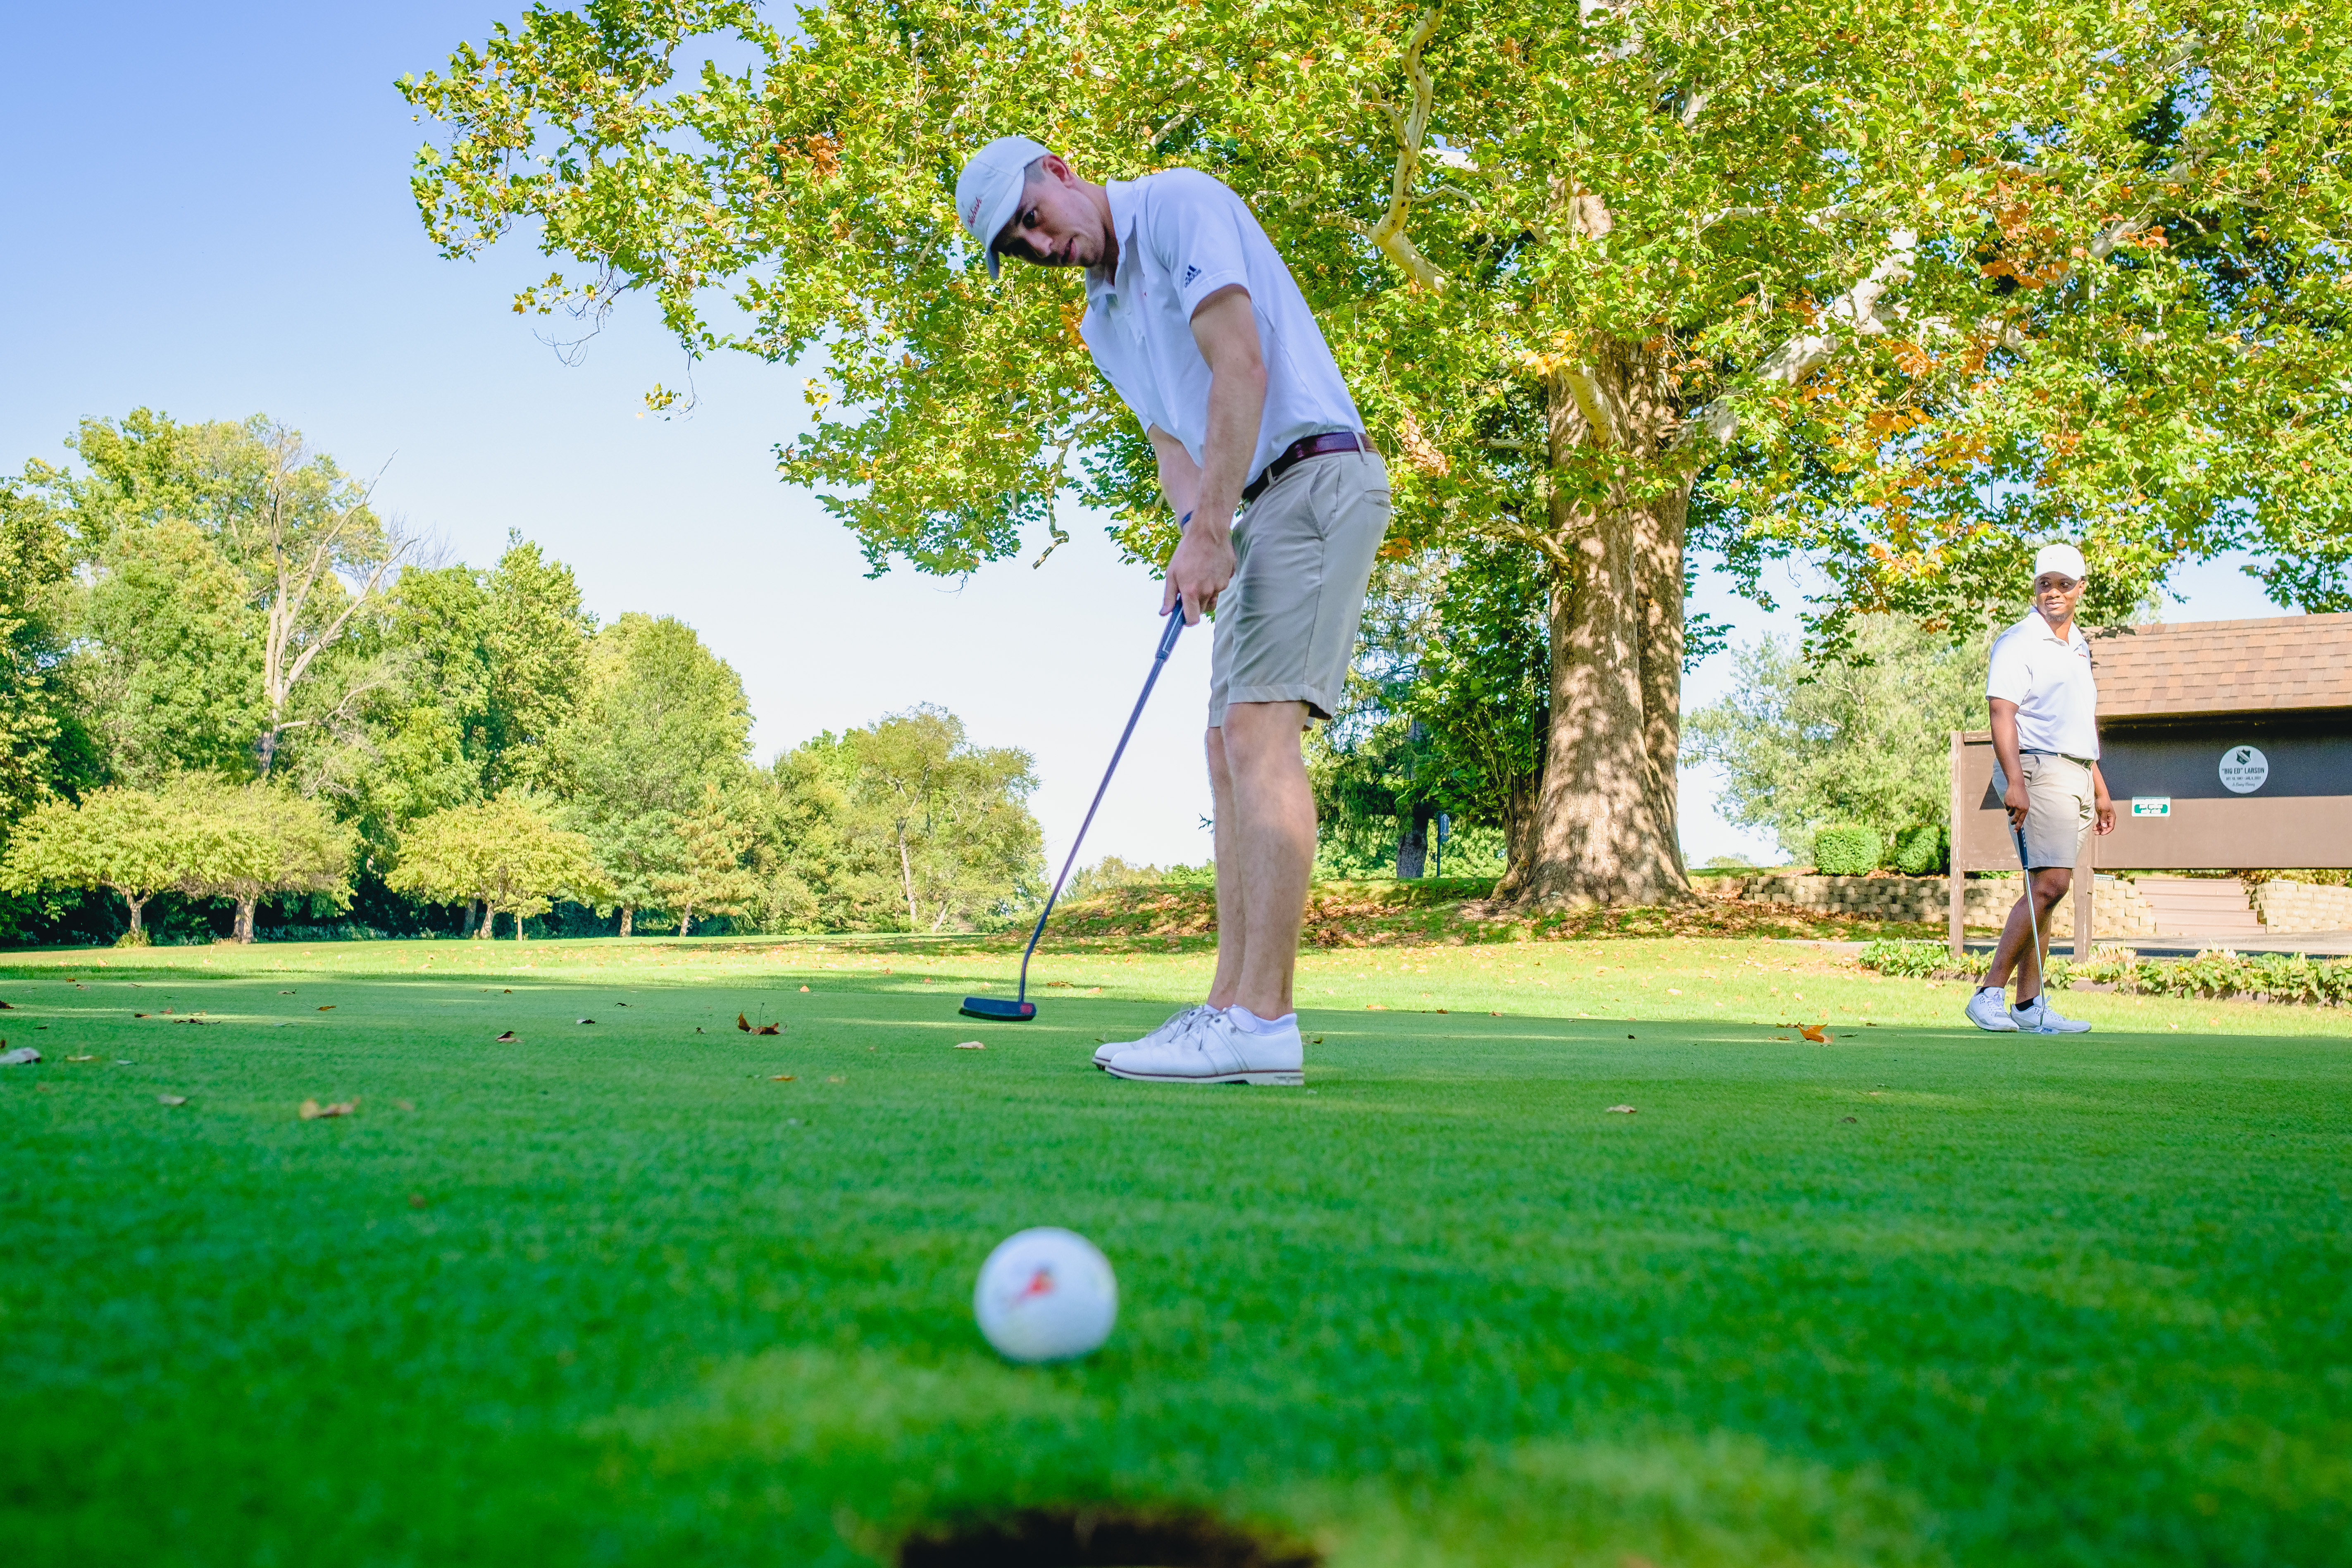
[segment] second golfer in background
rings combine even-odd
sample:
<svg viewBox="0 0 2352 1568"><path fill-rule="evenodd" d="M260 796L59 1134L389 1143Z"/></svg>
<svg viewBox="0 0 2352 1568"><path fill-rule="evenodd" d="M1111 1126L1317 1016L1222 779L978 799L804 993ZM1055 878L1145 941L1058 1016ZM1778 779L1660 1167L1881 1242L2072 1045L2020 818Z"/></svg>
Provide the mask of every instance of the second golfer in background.
<svg viewBox="0 0 2352 1568"><path fill-rule="evenodd" d="M2042 990L2047 932L2057 906L2068 892L2091 834L2113 832L2116 814L2099 767L2096 699L2089 647L2074 616L2088 578L2084 558L2072 543L2042 546L2035 558L2034 608L1994 641L1987 689L1996 765L1995 787L2000 790L2026 877L2026 890L2011 912L1984 980L1965 1008L1969 1020L1988 1032L2083 1033L2090 1025L2058 1015ZM2004 987L2014 973L2017 1001L2004 1006Z"/></svg>
<svg viewBox="0 0 2352 1568"><path fill-rule="evenodd" d="M1089 183L1040 142L1005 136L976 153L957 181L958 217L997 274L1000 256L1084 270L1087 302L1080 331L1097 366L1141 425L1155 452L1162 493L1186 526L1166 569L1163 606L1192 620L1215 610L1206 748L1213 800L1219 958L1210 995L1140 1039L1105 1045L1095 1060L1119 1078L1157 1082L1301 1084L1304 1047L1293 1003L1293 973L1316 845L1317 819L1300 748L1305 726L1337 708L1352 654L1370 573L1391 515L1389 479L1328 346L1290 272L1242 199L1210 174L1178 167L1128 182Z"/></svg>

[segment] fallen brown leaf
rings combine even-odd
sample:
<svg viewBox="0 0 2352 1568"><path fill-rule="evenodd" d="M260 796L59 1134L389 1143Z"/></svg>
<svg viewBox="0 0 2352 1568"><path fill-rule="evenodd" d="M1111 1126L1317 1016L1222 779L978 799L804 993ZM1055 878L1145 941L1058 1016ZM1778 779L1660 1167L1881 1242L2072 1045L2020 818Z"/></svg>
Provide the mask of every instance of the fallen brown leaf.
<svg viewBox="0 0 2352 1568"><path fill-rule="evenodd" d="M1636 1114L1636 1107L1622 1104L1610 1107L1605 1113Z"/></svg>
<svg viewBox="0 0 2352 1568"><path fill-rule="evenodd" d="M134 1018L145 1018L151 1016L148 1013L139 1012L134 1014Z"/></svg>
<svg viewBox="0 0 2352 1568"><path fill-rule="evenodd" d="M1843 1122L1852 1123L1856 1122L1858 1119L1853 1116L1846 1116L1842 1119Z"/></svg>
<svg viewBox="0 0 2352 1568"><path fill-rule="evenodd" d="M800 992L805 993L809 992L810 988L807 984L803 984L799 987Z"/></svg>
<svg viewBox="0 0 2352 1568"><path fill-rule="evenodd" d="M408 1203L411 1207L416 1209L422 1209L427 1206L427 1201L424 1194L413 1193L408 1196Z"/></svg>
<svg viewBox="0 0 2352 1568"><path fill-rule="evenodd" d="M980 1050L985 1048L984 1043L976 1039L956 1043L953 1048L973 1050Z"/></svg>
<svg viewBox="0 0 2352 1568"><path fill-rule="evenodd" d="M785 1075L772 1075L769 1081L794 1081L796 1075L783 1074Z"/></svg>
<svg viewBox="0 0 2352 1568"><path fill-rule="evenodd" d="M593 1025L595 1021L592 1018L583 1016L576 1021L580 1025Z"/></svg>
<svg viewBox="0 0 2352 1568"><path fill-rule="evenodd" d="M826 1080L828 1083L838 1084L845 1082L845 1080L844 1077L837 1075L828 1077Z"/></svg>
<svg viewBox="0 0 2352 1568"><path fill-rule="evenodd" d="M86 1062L97 1059L94 1055L87 1054L72 1055L63 1058L68 1062Z"/></svg>
<svg viewBox="0 0 2352 1568"><path fill-rule="evenodd" d="M753 1031L755 1035L769 1036L778 1036L781 1032L781 1024L767 1024L760 1026Z"/></svg>
<svg viewBox="0 0 2352 1568"><path fill-rule="evenodd" d="M0 1010L14 1010L13 1005L4 1000L0 1000Z"/></svg>
<svg viewBox="0 0 2352 1568"><path fill-rule="evenodd" d="M356 1112L358 1100L347 1102L339 1102L323 1105L314 1099L306 1099L298 1110L299 1119L304 1121L350 1116Z"/></svg>
<svg viewBox="0 0 2352 1568"><path fill-rule="evenodd" d="M415 1102L403 1099L393 1101L396 1108L404 1111L413 1112L415 1109Z"/></svg>
<svg viewBox="0 0 2352 1568"><path fill-rule="evenodd" d="M337 1005L321 1005L316 1009L320 1011L334 1010Z"/></svg>
<svg viewBox="0 0 2352 1568"><path fill-rule="evenodd" d="M1805 1039L1813 1043L1827 1043L1832 1038L1822 1026L1800 1025L1799 1031Z"/></svg>
<svg viewBox="0 0 2352 1568"><path fill-rule="evenodd" d="M188 1103L187 1097L165 1093L157 1095L159 1104L167 1108L184 1106Z"/></svg>
<svg viewBox="0 0 2352 1568"><path fill-rule="evenodd" d="M507 1043L516 1041L517 1036L513 1031L509 1030L496 1037L496 1043Z"/></svg>
<svg viewBox="0 0 2352 1568"><path fill-rule="evenodd" d="M751 1032L752 1027L745 1014L739 1012L737 1026L740 1031Z"/></svg>

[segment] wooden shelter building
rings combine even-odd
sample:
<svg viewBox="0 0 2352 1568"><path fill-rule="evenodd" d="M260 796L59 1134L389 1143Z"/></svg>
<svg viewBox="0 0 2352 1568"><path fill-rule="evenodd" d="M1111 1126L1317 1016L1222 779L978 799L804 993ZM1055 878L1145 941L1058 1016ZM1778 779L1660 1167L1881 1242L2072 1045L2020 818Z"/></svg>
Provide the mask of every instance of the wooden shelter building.
<svg viewBox="0 0 2352 1568"><path fill-rule="evenodd" d="M2117 627L2090 634L2103 752L2101 770L2119 814L2116 833L2093 839L2074 893L2076 952L2087 958L2094 931L2094 870L2331 868L2352 867L2352 613ZM2017 855L2000 797L1992 791L1993 752L1988 730L1952 734L1950 949L1961 952L1964 872L2017 869Z"/></svg>

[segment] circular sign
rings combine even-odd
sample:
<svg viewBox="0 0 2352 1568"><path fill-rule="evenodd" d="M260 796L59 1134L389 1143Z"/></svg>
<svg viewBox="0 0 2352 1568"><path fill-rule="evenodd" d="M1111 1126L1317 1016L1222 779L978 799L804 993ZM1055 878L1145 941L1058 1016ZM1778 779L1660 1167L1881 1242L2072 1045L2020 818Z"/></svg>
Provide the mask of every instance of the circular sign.
<svg viewBox="0 0 2352 1568"><path fill-rule="evenodd" d="M2234 794L2243 795L2259 790L2266 781L2268 773L2268 761L2260 750L2252 746L2235 746L2224 752L2219 767L2220 783Z"/></svg>

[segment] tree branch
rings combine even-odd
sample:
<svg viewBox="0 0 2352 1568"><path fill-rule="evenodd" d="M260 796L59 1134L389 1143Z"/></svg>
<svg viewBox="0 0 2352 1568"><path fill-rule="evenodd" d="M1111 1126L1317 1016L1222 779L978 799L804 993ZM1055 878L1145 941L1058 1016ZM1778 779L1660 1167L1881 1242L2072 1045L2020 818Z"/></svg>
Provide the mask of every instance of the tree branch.
<svg viewBox="0 0 2352 1568"><path fill-rule="evenodd" d="M1407 45L1402 64L1412 87L1412 107L1403 113L1382 102L1367 100L1369 106L1380 109L1388 118L1399 146L1387 212L1367 233L1370 242L1418 284L1434 290L1444 289L1444 274L1420 252L1404 232L1433 97L1433 78L1423 63L1423 52L1437 26L1441 8L1433 5L1423 16Z"/></svg>

